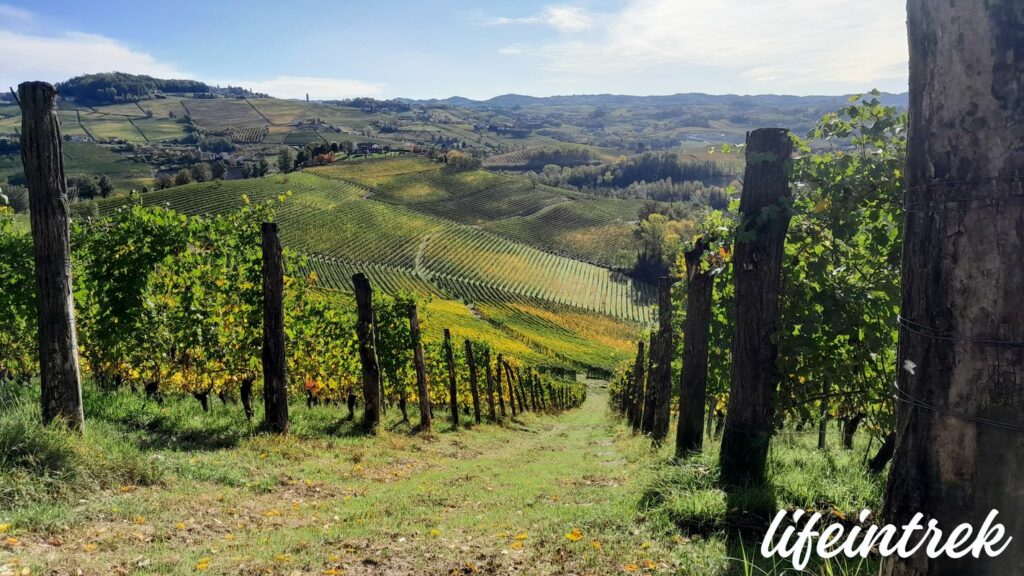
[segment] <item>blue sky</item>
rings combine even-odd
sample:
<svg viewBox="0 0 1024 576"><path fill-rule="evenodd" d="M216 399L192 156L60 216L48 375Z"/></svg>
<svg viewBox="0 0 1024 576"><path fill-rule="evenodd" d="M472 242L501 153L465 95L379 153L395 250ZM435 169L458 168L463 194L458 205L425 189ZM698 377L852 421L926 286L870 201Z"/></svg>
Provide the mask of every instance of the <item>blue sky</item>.
<svg viewBox="0 0 1024 576"><path fill-rule="evenodd" d="M597 93L668 94L679 92L825 94L860 92L872 88L904 92L908 80L904 3L891 0L667 0L471 2L462 0L424 0L417 2L196 1L50 1L0 0L0 87L31 79L58 81L82 73L118 70L164 77L189 77L213 83L241 85L282 97L340 98L353 96L439 98L457 95L482 99L509 92L536 95Z"/></svg>

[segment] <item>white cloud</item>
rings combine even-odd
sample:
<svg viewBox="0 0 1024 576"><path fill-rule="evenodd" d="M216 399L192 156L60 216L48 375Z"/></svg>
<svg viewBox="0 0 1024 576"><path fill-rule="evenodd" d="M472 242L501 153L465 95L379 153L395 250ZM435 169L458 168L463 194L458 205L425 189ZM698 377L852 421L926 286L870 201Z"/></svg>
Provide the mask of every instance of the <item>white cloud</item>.
<svg viewBox="0 0 1024 576"><path fill-rule="evenodd" d="M30 23L34 20L34 16L30 11L4 4L0 4L0 22L24 24Z"/></svg>
<svg viewBox="0 0 1024 576"><path fill-rule="evenodd" d="M99 35L70 32L57 36L40 36L0 30L0 87L6 88L28 80L62 81L79 74L118 71L167 78L188 77L185 73L173 66L159 61L150 54L133 49L116 40Z"/></svg>
<svg viewBox="0 0 1024 576"><path fill-rule="evenodd" d="M586 39L556 40L519 53L539 57L548 71L558 74L586 74L593 78L619 77L645 70L680 70L680 87L686 86L685 70L700 70L713 73L727 84L743 86L754 93L771 90L792 92L842 89L859 90L881 83L905 80L907 72L907 49L904 6L891 0L696 0L632 0L617 13L588 17L591 24L600 24Z"/></svg>
<svg viewBox="0 0 1024 576"><path fill-rule="evenodd" d="M540 14L527 17L498 17L486 20L482 23L489 25L513 25L517 24L532 25L546 25L562 32L578 32L592 28L595 23L594 17L585 10L579 7L566 5L549 5L544 8Z"/></svg>
<svg viewBox="0 0 1024 576"><path fill-rule="evenodd" d="M381 95L383 91L383 86L353 79L318 77L290 76L279 76L271 79L252 81L237 80L229 81L217 81L211 83L223 86L229 85L240 86L258 92L281 98L304 99L307 93L312 100L342 99L356 97L376 97Z"/></svg>

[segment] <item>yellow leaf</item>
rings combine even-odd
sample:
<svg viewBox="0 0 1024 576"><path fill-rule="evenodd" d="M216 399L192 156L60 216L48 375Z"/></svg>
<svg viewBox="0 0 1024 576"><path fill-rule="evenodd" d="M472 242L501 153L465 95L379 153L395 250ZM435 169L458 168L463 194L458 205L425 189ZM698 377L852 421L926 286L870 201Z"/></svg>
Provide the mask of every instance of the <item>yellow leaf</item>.
<svg viewBox="0 0 1024 576"><path fill-rule="evenodd" d="M442 532L438 529L431 529L429 533L430 536L435 538L440 536Z"/></svg>
<svg viewBox="0 0 1024 576"><path fill-rule="evenodd" d="M524 545L522 541L517 541L510 544L510 548L513 549L521 549L525 546Z"/></svg>
<svg viewBox="0 0 1024 576"><path fill-rule="evenodd" d="M176 524L175 527L178 530L184 530L187 528L186 527L185 523L181 522L180 522Z"/></svg>
<svg viewBox="0 0 1024 576"><path fill-rule="evenodd" d="M11 525L10 523L2 523L4 524L0 524L0 534L7 532L10 529Z"/></svg>
<svg viewBox="0 0 1024 576"><path fill-rule="evenodd" d="M5 540L6 545L11 547L16 546L19 544L19 540L17 538L11 537L7 537Z"/></svg>
<svg viewBox="0 0 1024 576"><path fill-rule="evenodd" d="M641 562L642 566L647 569L655 569L657 566L654 562L649 559L646 559Z"/></svg>
<svg viewBox="0 0 1024 576"><path fill-rule="evenodd" d="M566 534L566 538L571 541L575 542L580 540L583 536L583 532L578 528L573 528L573 530Z"/></svg>
<svg viewBox="0 0 1024 576"><path fill-rule="evenodd" d="M286 562L290 560L290 555L286 554L279 554L275 556L275 560L278 562Z"/></svg>
<svg viewBox="0 0 1024 576"><path fill-rule="evenodd" d="M209 569L210 559L208 558L200 558L195 567L195 571L203 571Z"/></svg>
<svg viewBox="0 0 1024 576"><path fill-rule="evenodd" d="M514 538L516 540L525 540L528 538L528 534L524 532L515 535Z"/></svg>
<svg viewBox="0 0 1024 576"><path fill-rule="evenodd" d="M595 540L591 542L591 546L596 550L601 550L603 547L602 543L598 541Z"/></svg>
<svg viewBox="0 0 1024 576"><path fill-rule="evenodd" d="M623 570L627 572L635 572L639 570L638 566L634 564L628 564L623 566Z"/></svg>
<svg viewBox="0 0 1024 576"><path fill-rule="evenodd" d="M85 552L92 552L96 550L97 549L97 545L92 543L87 543L82 545L82 547Z"/></svg>
<svg viewBox="0 0 1024 576"><path fill-rule="evenodd" d="M829 208L831 204L830 199L824 198L815 204L813 208L812 207L812 212L816 214L820 214L824 212Z"/></svg>

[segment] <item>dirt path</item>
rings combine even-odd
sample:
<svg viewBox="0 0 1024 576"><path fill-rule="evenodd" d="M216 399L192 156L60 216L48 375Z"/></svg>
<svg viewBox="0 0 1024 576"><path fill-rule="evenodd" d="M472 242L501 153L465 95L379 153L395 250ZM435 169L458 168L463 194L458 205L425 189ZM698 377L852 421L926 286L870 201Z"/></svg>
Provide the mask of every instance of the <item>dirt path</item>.
<svg viewBox="0 0 1024 576"><path fill-rule="evenodd" d="M605 574L673 568L671 548L677 544L646 535L635 519L640 487L637 441L618 439L606 413L606 395L594 385L585 406L558 417L529 415L504 427L484 426L424 439L397 432L374 439L355 437L328 440L256 437L228 450L165 454L177 471L165 486L142 488L124 487L116 493L99 495L80 504L70 527L47 534L26 534L16 545L0 549L0 573L13 554L34 573L67 574L320 574L328 576L374 574Z"/></svg>

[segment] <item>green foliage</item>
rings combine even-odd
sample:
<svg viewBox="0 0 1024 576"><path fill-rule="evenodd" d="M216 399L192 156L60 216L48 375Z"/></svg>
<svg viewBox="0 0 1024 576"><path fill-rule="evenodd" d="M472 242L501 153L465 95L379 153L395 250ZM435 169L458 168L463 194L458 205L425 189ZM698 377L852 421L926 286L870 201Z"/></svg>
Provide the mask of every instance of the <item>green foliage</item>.
<svg viewBox="0 0 1024 576"><path fill-rule="evenodd" d="M32 241L29 235L15 228L13 211L0 203L0 254L4 254L0 261L0 327L0 383L15 380L27 380L35 371L37 340L34 267Z"/></svg>

